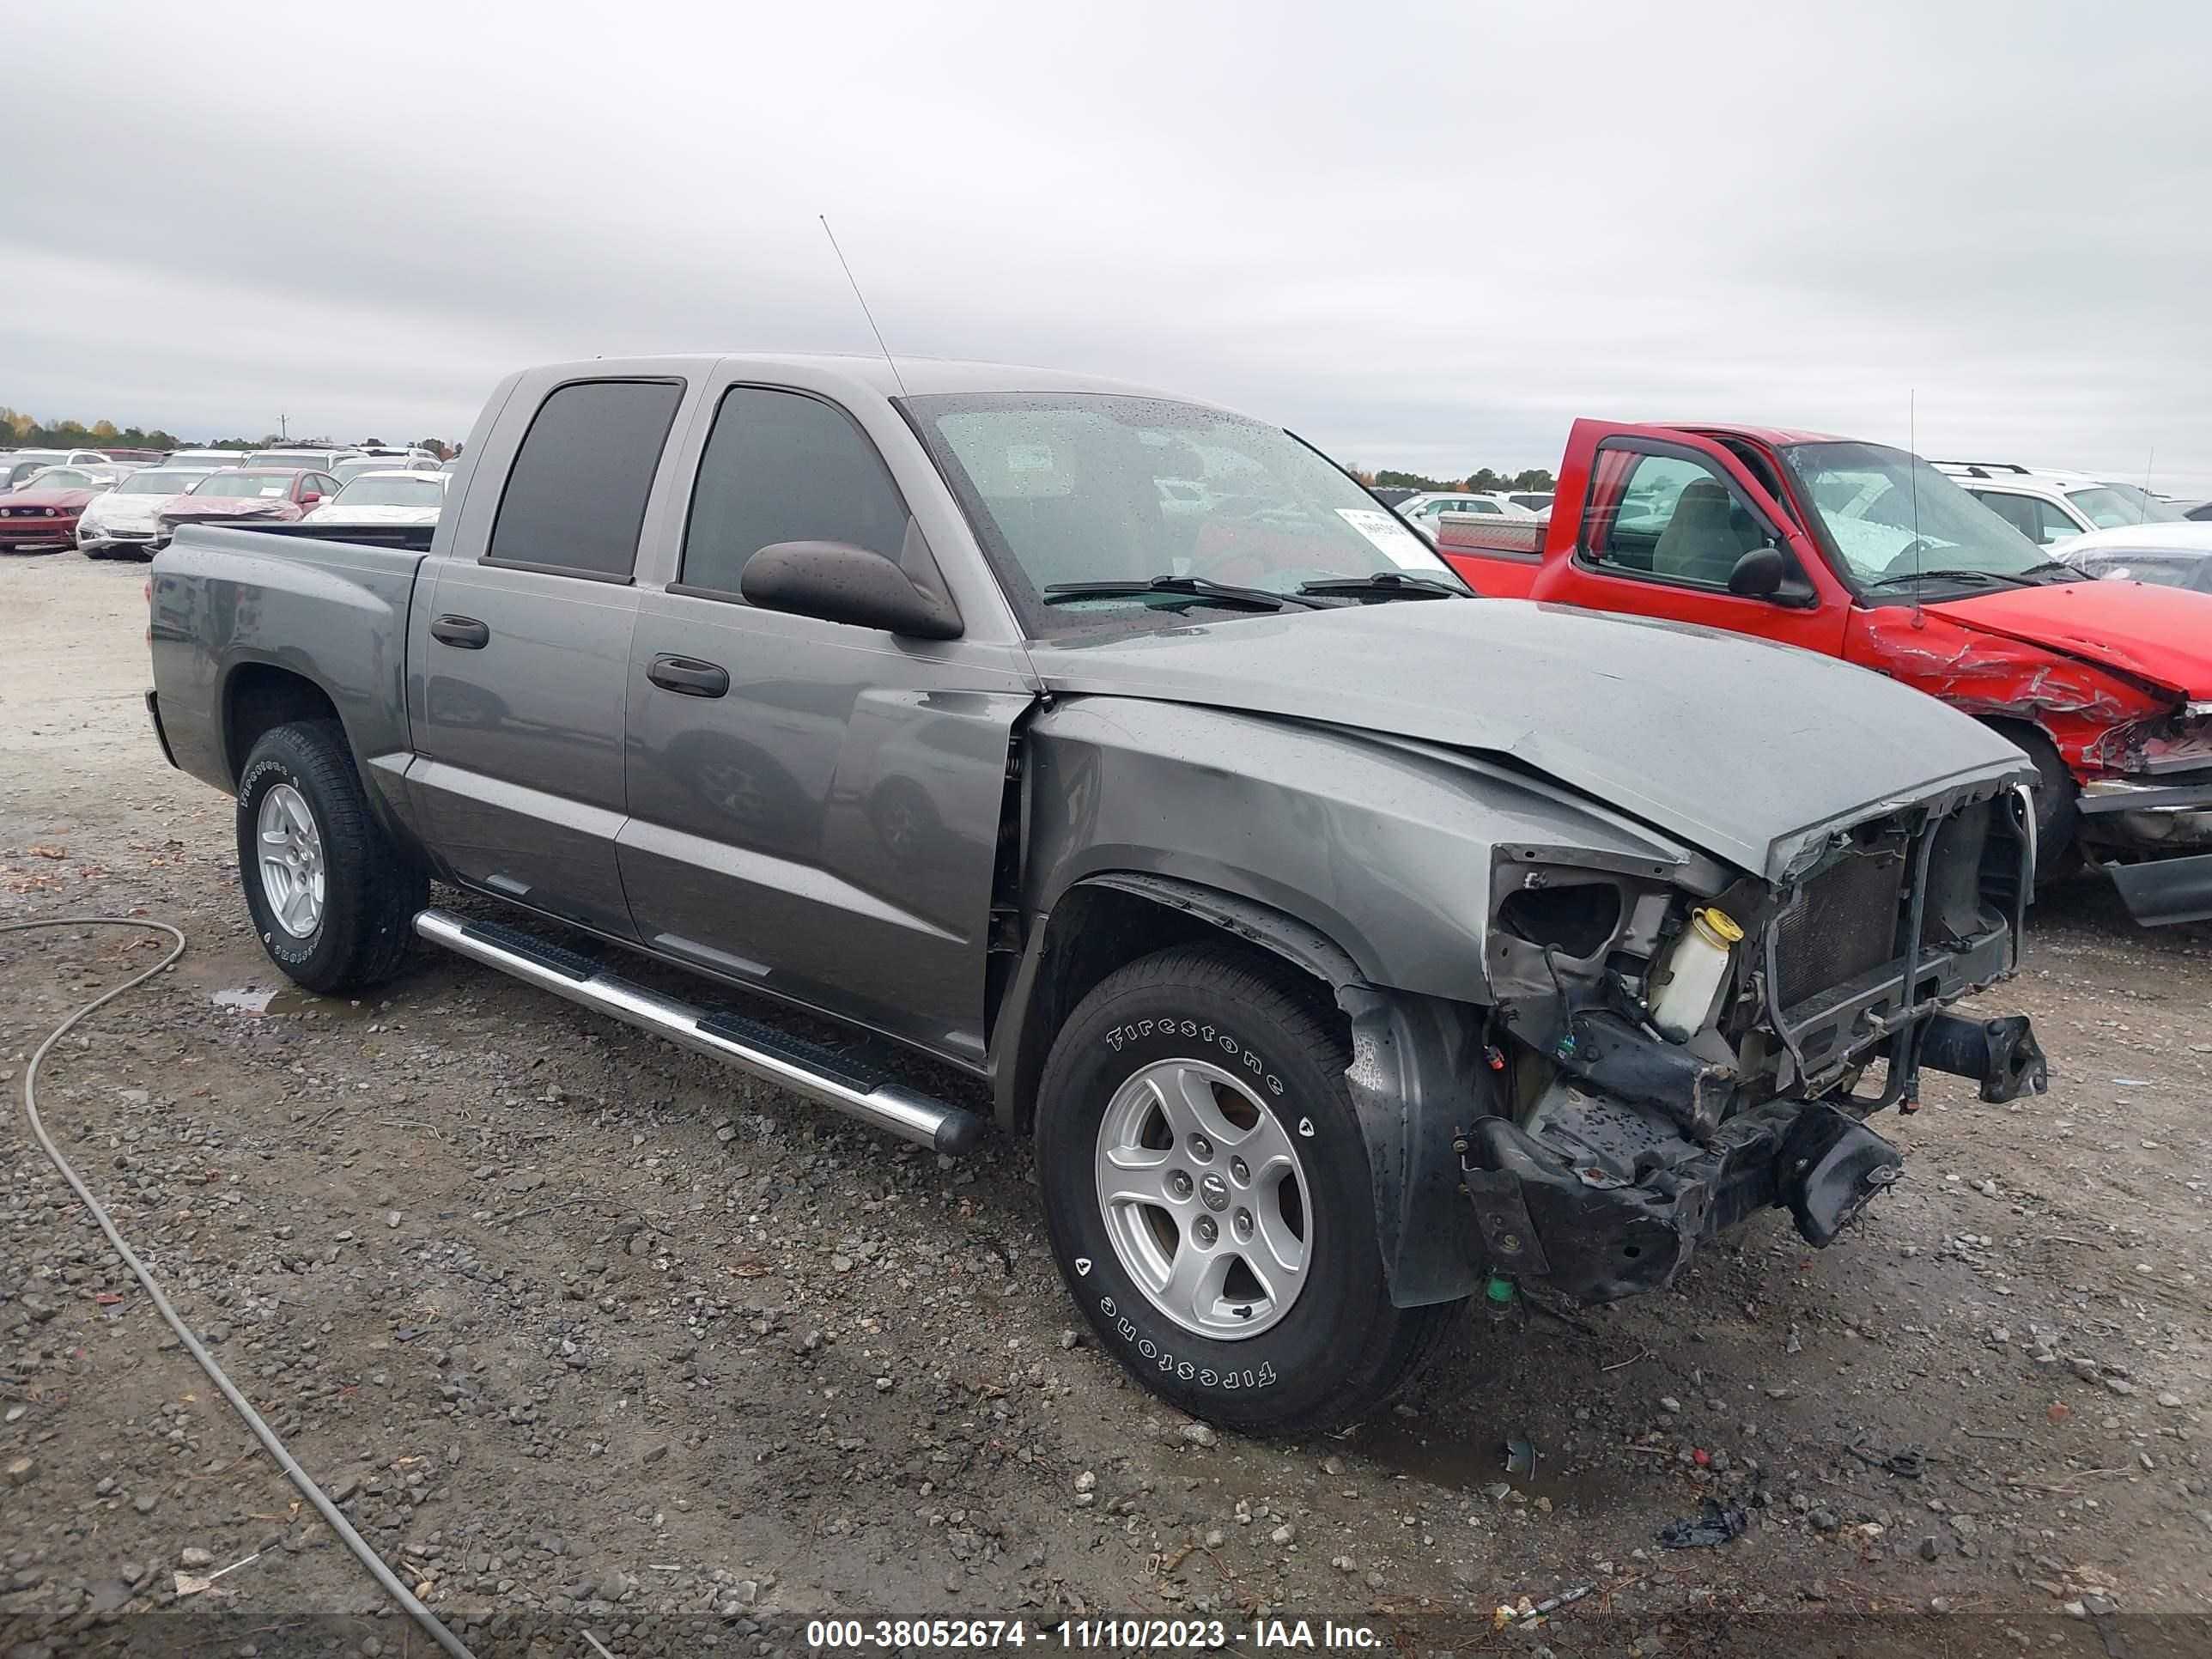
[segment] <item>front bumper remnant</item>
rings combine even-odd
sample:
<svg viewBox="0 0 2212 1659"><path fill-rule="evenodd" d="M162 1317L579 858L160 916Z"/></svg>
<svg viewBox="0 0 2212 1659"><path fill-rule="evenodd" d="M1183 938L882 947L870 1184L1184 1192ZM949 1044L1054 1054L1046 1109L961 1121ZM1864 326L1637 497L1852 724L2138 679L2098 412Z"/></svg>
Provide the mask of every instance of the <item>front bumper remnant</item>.
<svg viewBox="0 0 2212 1659"><path fill-rule="evenodd" d="M2189 856L2148 860L2136 863L2108 862L2105 865L2132 918L2141 926L2156 927L2212 919L2212 853Z"/></svg>
<svg viewBox="0 0 2212 1659"><path fill-rule="evenodd" d="M2014 1016L1975 1022L1946 1012L1929 1017L1922 1025L1918 1052L1921 1066L1972 1079L1981 1084L1981 1099L1992 1103L2006 1103L2026 1093L2043 1093L2048 1087L2048 1064L2026 1016Z"/></svg>
<svg viewBox="0 0 2212 1659"><path fill-rule="evenodd" d="M1781 1099L1736 1114L1698 1141L1658 1107L1569 1088L1548 1099L1527 1127L1499 1116L1480 1118L1459 1139L1462 1184L1476 1218L1480 1256L1489 1272L1545 1285L1577 1301L1604 1302L1666 1286L1700 1243L1765 1207L1787 1208L1807 1243L1824 1247L1903 1171L1900 1152L1853 1114L1870 1102ZM1936 1014L1922 1025L1920 1065L1975 1079L1987 1100L2005 1101L2047 1086L2047 1065L2025 1016L1978 1022Z"/></svg>

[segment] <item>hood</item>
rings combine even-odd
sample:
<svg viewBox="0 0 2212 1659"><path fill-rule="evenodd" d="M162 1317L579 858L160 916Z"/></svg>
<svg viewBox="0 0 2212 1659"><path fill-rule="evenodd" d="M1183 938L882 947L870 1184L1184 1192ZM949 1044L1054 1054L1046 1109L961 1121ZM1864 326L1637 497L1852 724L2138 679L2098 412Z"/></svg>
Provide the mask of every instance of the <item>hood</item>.
<svg viewBox="0 0 2212 1659"><path fill-rule="evenodd" d="M1518 600L1415 601L1245 617L1133 637L1031 644L1032 663L1054 693L1134 696L1304 720L1432 742L1516 761L1744 868L1781 879L1803 849L1829 830L1960 784L2033 775L2021 751L1967 716L1877 674L1814 653L1715 630Z"/></svg>
<svg viewBox="0 0 2212 1659"><path fill-rule="evenodd" d="M174 495L126 495L111 491L95 499L86 509L85 517L106 526L134 529L153 529L161 512L180 499Z"/></svg>
<svg viewBox="0 0 2212 1659"><path fill-rule="evenodd" d="M191 495L170 498L163 503L160 517L176 521L210 517L240 519L256 517L297 518L301 511L295 503L281 497L228 497L204 495Z"/></svg>
<svg viewBox="0 0 2212 1659"><path fill-rule="evenodd" d="M104 492L78 489L27 489L0 494L0 512L7 512L12 516L43 516L46 508L50 507L76 512Z"/></svg>
<svg viewBox="0 0 2212 1659"><path fill-rule="evenodd" d="M2007 589L1931 605L1925 608L1963 626L2010 638L2153 682L2193 700L2212 699L2212 595L2128 580L2082 580Z"/></svg>

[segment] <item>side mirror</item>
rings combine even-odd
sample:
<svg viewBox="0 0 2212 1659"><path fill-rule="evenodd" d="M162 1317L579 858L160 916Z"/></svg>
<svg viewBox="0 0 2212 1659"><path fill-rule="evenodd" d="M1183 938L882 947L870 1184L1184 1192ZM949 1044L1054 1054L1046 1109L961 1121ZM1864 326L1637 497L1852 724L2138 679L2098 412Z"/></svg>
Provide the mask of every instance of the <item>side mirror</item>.
<svg viewBox="0 0 2212 1659"><path fill-rule="evenodd" d="M1774 599L1782 590L1789 574L1789 563L1781 550L1769 544L1744 553L1731 569L1727 584L1728 592L1735 596L1766 599Z"/></svg>
<svg viewBox="0 0 2212 1659"><path fill-rule="evenodd" d="M924 593L891 558L851 544L823 540L778 543L762 548L744 564L738 586L743 599L760 609L812 617L829 621L881 629L902 637L945 641L962 636L963 625L949 599Z"/></svg>

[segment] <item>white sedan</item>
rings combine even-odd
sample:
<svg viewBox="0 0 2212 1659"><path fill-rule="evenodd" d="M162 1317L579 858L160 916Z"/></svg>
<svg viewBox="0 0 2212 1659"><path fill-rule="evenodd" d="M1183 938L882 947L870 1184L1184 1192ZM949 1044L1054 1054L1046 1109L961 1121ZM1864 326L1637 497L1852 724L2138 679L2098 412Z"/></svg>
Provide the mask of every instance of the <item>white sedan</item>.
<svg viewBox="0 0 2212 1659"><path fill-rule="evenodd" d="M1499 495L1468 492L1431 492L1419 495L1399 503L1396 510L1404 518L1434 538L1444 514L1470 514L1525 521L1536 520L1538 514Z"/></svg>
<svg viewBox="0 0 2212 1659"><path fill-rule="evenodd" d="M215 469L167 465L134 471L86 506L77 525L77 546L88 558L117 556L150 558L161 509L172 499L185 493Z"/></svg>
<svg viewBox="0 0 2212 1659"><path fill-rule="evenodd" d="M444 505L447 474L401 471L382 471L359 474L346 483L336 495L306 514L302 522L325 527L435 525Z"/></svg>

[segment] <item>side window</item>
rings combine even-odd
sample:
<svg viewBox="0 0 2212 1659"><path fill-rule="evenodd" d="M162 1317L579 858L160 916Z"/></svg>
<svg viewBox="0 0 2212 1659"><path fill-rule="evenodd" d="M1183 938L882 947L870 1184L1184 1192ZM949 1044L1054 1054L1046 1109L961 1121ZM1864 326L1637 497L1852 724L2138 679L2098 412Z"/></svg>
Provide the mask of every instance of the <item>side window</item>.
<svg viewBox="0 0 2212 1659"><path fill-rule="evenodd" d="M2040 541L2038 516L2032 510L2033 504L2029 498L2000 491L1969 490L1975 499L2032 541Z"/></svg>
<svg viewBox="0 0 2212 1659"><path fill-rule="evenodd" d="M790 541L836 541L858 546L896 561L904 546L908 515L886 468L868 438L842 410L802 392L738 386L723 396L699 469L678 575L682 586L735 595L745 563L763 547Z"/></svg>
<svg viewBox="0 0 2212 1659"><path fill-rule="evenodd" d="M1661 577L1724 591L1737 561L1767 540L1763 529L1717 474L1701 461L1619 448L1601 448L1594 467L1589 504L1583 528L1583 550L1588 561L1617 574Z"/></svg>
<svg viewBox="0 0 2212 1659"><path fill-rule="evenodd" d="M515 457L493 527L485 562L541 568L605 580L629 581L651 485L683 388L678 382L610 380L572 383L558 388L539 407Z"/></svg>
<svg viewBox="0 0 2212 1659"><path fill-rule="evenodd" d="M2081 527L2057 504L2029 497L2027 503L2033 514L2033 521L2027 532L2033 539L2045 545L2083 533Z"/></svg>

